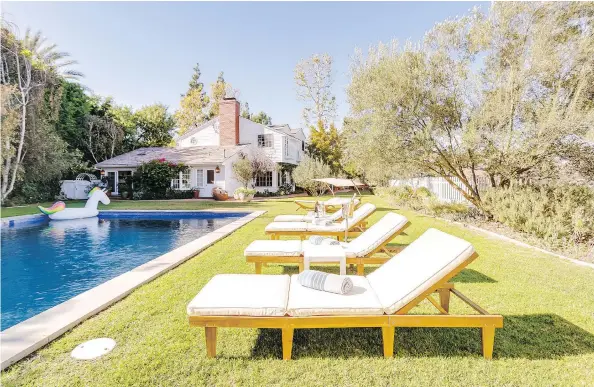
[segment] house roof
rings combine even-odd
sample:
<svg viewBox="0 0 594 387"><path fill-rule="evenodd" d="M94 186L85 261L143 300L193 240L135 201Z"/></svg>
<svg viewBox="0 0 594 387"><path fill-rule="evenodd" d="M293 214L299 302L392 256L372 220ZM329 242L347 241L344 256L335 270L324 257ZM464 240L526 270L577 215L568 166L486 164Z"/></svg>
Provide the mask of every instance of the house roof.
<svg viewBox="0 0 594 387"><path fill-rule="evenodd" d="M98 168L113 167L136 167L145 162L157 159L164 158L168 161L190 165L216 163L220 163L242 150L246 146L198 146L194 147L152 147L140 148L132 151L101 162L95 165Z"/></svg>
<svg viewBox="0 0 594 387"><path fill-rule="evenodd" d="M283 133L290 136L298 139L299 140L305 140L305 134L304 134L302 129L301 128L297 128L293 129L287 124L280 124L278 125L270 125L266 126L266 127L275 131Z"/></svg>
<svg viewBox="0 0 594 387"><path fill-rule="evenodd" d="M189 129L189 130L177 138L176 141L179 141L189 137L194 134L203 129L213 124L218 121L218 117L217 117L205 122L202 124Z"/></svg>

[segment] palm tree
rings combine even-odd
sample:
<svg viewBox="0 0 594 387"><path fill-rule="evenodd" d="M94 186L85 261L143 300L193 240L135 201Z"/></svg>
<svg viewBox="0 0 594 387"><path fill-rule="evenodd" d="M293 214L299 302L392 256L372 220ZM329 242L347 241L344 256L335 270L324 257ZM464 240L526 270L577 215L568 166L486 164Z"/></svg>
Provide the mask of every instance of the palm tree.
<svg viewBox="0 0 594 387"><path fill-rule="evenodd" d="M29 50L34 58L45 65L57 74L66 79L71 80L76 80L84 76L82 73L68 67L78 64L77 60L70 59L70 54L67 52L57 50L57 44L46 44L46 38L41 36L41 30L33 34L29 28L28 28L21 42L23 49Z"/></svg>

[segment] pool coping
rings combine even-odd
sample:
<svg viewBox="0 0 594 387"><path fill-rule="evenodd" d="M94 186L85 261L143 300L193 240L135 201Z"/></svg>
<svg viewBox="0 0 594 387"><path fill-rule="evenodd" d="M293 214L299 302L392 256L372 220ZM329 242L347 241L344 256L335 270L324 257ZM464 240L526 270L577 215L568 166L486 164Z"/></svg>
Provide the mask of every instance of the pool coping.
<svg viewBox="0 0 594 387"><path fill-rule="evenodd" d="M125 297L137 288L149 282L198 254L243 226L267 212L265 211L250 211L247 215L139 266L80 294L68 300L0 332L1 359L0 370L4 369L44 346L83 321L105 309ZM211 209L207 210L184 211L180 210L146 210L142 212L216 212ZM219 212L234 212L228 210ZM112 212L125 212L117 210Z"/></svg>

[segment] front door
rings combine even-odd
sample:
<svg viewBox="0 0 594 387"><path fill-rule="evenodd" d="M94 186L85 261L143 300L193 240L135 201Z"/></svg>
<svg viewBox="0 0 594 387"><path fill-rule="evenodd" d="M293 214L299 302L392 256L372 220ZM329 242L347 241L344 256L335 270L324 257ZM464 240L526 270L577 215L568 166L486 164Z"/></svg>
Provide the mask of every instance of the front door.
<svg viewBox="0 0 594 387"><path fill-rule="evenodd" d="M196 169L196 185L200 191L200 197L212 197L212 189L216 186L215 181L215 169Z"/></svg>

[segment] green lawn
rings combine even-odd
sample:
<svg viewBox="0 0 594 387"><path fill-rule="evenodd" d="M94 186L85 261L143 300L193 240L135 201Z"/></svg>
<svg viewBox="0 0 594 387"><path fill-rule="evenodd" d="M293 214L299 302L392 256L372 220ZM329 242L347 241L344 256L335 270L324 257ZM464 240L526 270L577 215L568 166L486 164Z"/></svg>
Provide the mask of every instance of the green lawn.
<svg viewBox="0 0 594 387"><path fill-rule="evenodd" d="M503 314L505 327L496 333L494 360L486 361L481 357L479 329L396 329L395 358L383 359L380 329L336 329L296 330L294 340L293 361L281 361L280 330L267 329L218 329L218 359L206 359L203 329L188 327L185 306L213 275L220 273L253 273L253 267L245 263L242 251L255 238L265 238L264 227L277 214L295 212L295 206L287 199L246 204L214 203L218 207L241 206L269 210L266 214L172 271L142 287L120 302L82 324L30 357L10 368L2 376L2 385L89 386L158 385L162 386L217 385L473 385L591 385L594 381L594 270L580 267L544 254L486 237L461 227L406 211L399 211L413 223L397 242L408 243L431 226L464 238L472 243L481 256L454 280L457 288L490 312ZM118 342L111 354L96 361L80 362L70 358L69 353L80 342L97 337L112 337ZM114 202L113 208L206 208L209 202ZM392 209L377 197L366 197L379 206L373 222ZM292 273L297 268L272 265L264 269L266 274ZM452 312L466 312L467 308L453 297ZM35 210L18 209L19 213L35 213ZM416 310L431 310L425 305Z"/></svg>

